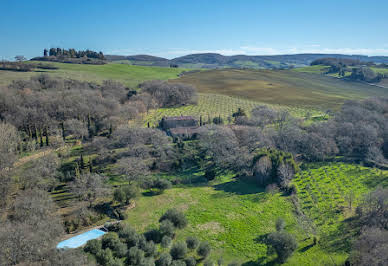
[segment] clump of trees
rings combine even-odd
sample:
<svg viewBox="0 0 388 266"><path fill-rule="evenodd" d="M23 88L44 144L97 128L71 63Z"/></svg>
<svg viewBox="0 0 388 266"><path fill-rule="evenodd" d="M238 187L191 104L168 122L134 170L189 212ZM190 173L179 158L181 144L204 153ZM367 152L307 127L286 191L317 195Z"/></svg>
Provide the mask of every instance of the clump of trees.
<svg viewBox="0 0 388 266"><path fill-rule="evenodd" d="M283 152L278 150L270 149L262 149L253 159L253 174L256 178L259 184L263 185L275 183L286 189L289 188L290 183L293 178L295 174L299 169L292 155L292 154Z"/></svg>
<svg viewBox="0 0 388 266"><path fill-rule="evenodd" d="M175 230L180 229L187 225L187 221L183 213L176 210L168 210L161 218L160 228L157 230L152 230L143 234L138 234L132 227L127 224L116 224L108 226L110 232L104 235L101 240L89 240L83 250L94 256L99 264L104 265L123 265L123 261L128 265L195 265L207 258L211 250L209 243L205 242L200 242L196 237L189 237L184 241L172 241L175 237ZM160 243L162 250L158 253L158 244Z"/></svg>
<svg viewBox="0 0 388 266"><path fill-rule="evenodd" d="M15 127L11 124L0 122L0 171L8 167L12 166L13 162L15 161L17 152L18 152L18 147L20 143L20 137L19 133Z"/></svg>
<svg viewBox="0 0 388 266"><path fill-rule="evenodd" d="M97 65L105 64L105 57L103 53L90 50L89 49L85 50L66 49L60 48L51 48L49 49L43 49L43 57L35 57L30 60L37 61L48 61L65 63L86 64L99 64Z"/></svg>
<svg viewBox="0 0 388 266"><path fill-rule="evenodd" d="M0 265L9 265L24 264L28 265L46 263L53 265L57 265L62 262L84 262L87 266L87 261L83 254L76 252L58 252L55 248L59 237L63 231L61 220L56 214L56 207L47 192L35 189L27 189L29 190L20 191L11 205L6 220L0 223Z"/></svg>
<svg viewBox="0 0 388 266"><path fill-rule="evenodd" d="M388 189L379 187L377 189L367 194L357 208L356 212L360 229L360 236L353 244L353 248L348 261L352 265L384 265L388 259L387 247L388 245Z"/></svg>
<svg viewBox="0 0 388 266"><path fill-rule="evenodd" d="M75 58L79 58L83 57L99 59L103 60L105 58L102 52L97 52L90 50L76 50L72 48L67 50L66 49L58 48L50 48L49 50L45 49L44 48L43 55L46 56L54 56L59 57L63 56L64 57Z"/></svg>
<svg viewBox="0 0 388 266"><path fill-rule="evenodd" d="M159 107L175 107L184 105L195 104L197 103L197 94L196 89L192 86L184 84L176 83L169 83L165 81L156 80L152 81L148 81L140 84L141 91L150 95L157 103Z"/></svg>
<svg viewBox="0 0 388 266"><path fill-rule="evenodd" d="M327 121L322 122L318 122L308 126L284 112L279 115L279 112L263 107L253 109L251 118L239 121L239 125L252 126L258 126L262 128L261 131L255 130L262 135L262 143L269 147L274 147L280 150L301 156L308 161L321 161L337 155L345 156L356 160L363 161L375 164L383 163L387 158L387 125L386 116L388 112L388 99L383 97L366 99L361 101L349 101L344 103L340 111Z"/></svg>
<svg viewBox="0 0 388 266"><path fill-rule="evenodd" d="M338 58L333 58L327 57L329 58L323 58L317 59L311 62L310 65L326 65L331 66L340 64L346 66L356 66L362 64L373 64L373 62L367 63L369 62L361 62L361 61L356 59Z"/></svg>
<svg viewBox="0 0 388 266"><path fill-rule="evenodd" d="M355 80L359 80L369 82L379 82L384 78L383 74L379 73L375 73L371 68L364 66L356 68L352 68L352 72L350 76L351 79Z"/></svg>

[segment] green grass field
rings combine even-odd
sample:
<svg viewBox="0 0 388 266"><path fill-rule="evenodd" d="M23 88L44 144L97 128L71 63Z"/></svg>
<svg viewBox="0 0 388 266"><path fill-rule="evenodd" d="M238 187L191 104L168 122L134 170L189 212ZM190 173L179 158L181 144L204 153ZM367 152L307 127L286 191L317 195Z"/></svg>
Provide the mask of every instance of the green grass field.
<svg viewBox="0 0 388 266"><path fill-rule="evenodd" d="M19 79L27 79L33 76L45 73L53 76L87 81L100 82L104 80L110 79L121 82L130 87L133 87L147 80L159 79L164 80L177 78L180 73L186 69L178 68L155 67L141 66L135 66L127 64L115 64L113 63L102 65L68 64L62 63L44 62L44 64L50 64L59 68L55 70L44 70L32 72L24 72L0 71L0 85L8 85L12 80Z"/></svg>
<svg viewBox="0 0 388 266"><path fill-rule="evenodd" d="M388 68L383 68L375 67L370 68L377 73L379 73L383 74L388 75Z"/></svg>
<svg viewBox="0 0 388 266"><path fill-rule="evenodd" d="M318 109L333 108L338 108L346 99L358 99L366 97L386 95L387 91L385 89L356 82L346 81L321 75L284 70L244 70L226 69L224 70L212 70L195 73L186 74L179 78L171 81L185 83L195 85L201 93L219 94L245 98L251 100L265 103L300 107L306 107Z"/></svg>
<svg viewBox="0 0 388 266"><path fill-rule="evenodd" d="M298 68L291 69L293 70L291 71L307 73L322 74L326 72L329 68L329 66L321 65L315 65L313 66L309 66Z"/></svg>
<svg viewBox="0 0 388 266"><path fill-rule="evenodd" d="M312 239L306 239L293 213L293 205L287 198L279 193L274 195L265 192L254 184L234 179L230 176L222 176L216 181L208 185L207 184L192 186L178 187L168 190L163 195L153 196L143 196L136 200L136 208L127 212L129 216L127 222L140 231L144 231L157 227L159 217L169 208L177 208L184 211L189 223L188 227L178 232L177 239L183 239L191 234L211 243L213 250L210 259L216 260L222 257L226 263L234 261L245 263L249 262L255 266L258 260L261 265L272 265L276 256L267 256L267 248L261 239L267 234L275 230L275 220L281 216L287 223L286 230L293 234L297 237L299 245L298 249L286 265L316 265L317 262L329 264L334 261L339 266L347 256L343 253L328 252L318 246L311 247Z"/></svg>

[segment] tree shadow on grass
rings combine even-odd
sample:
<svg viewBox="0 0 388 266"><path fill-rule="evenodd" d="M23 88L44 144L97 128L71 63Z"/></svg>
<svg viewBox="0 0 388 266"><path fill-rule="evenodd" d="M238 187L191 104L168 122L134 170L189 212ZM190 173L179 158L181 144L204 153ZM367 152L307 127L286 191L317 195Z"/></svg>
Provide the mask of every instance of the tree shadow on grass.
<svg viewBox="0 0 388 266"><path fill-rule="evenodd" d="M346 252L350 252L352 245L352 240L354 240L357 235L359 231L359 227L357 223L357 218L348 218L340 223L337 229L327 233L322 236L321 239L322 247L329 252L339 252L341 251Z"/></svg>
<svg viewBox="0 0 388 266"><path fill-rule="evenodd" d="M235 180L228 182L220 184L214 185L214 189L217 191L222 191L233 194L241 195L254 194L262 192L264 192L264 188L260 187L253 183L252 182L244 181L240 179L235 179Z"/></svg>
<svg viewBox="0 0 388 266"><path fill-rule="evenodd" d="M266 257L261 257L256 261L249 261L242 264L240 265L243 266L270 266L279 265L279 262L278 264L277 259L272 259L274 260L267 261L268 258Z"/></svg>
<svg viewBox="0 0 388 266"><path fill-rule="evenodd" d="M303 253L307 251L314 246L314 243L310 243L312 244L306 246L299 250L299 252L302 252Z"/></svg>

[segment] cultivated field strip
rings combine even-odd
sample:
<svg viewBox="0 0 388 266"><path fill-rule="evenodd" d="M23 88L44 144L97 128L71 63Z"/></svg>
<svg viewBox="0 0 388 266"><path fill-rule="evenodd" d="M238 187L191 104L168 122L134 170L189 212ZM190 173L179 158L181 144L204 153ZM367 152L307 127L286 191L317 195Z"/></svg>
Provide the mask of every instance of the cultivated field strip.
<svg viewBox="0 0 388 266"><path fill-rule="evenodd" d="M293 182L297 186L298 194L303 211L319 226L330 225L343 220L345 213L354 211L357 205L365 194L378 185L387 185L388 175L387 171L383 171L378 169L364 167L357 165L341 163L331 163L320 167L313 166L308 169L301 172L297 175Z"/></svg>
<svg viewBox="0 0 388 266"><path fill-rule="evenodd" d="M146 125L149 122L151 126L155 127L164 116L175 116L188 115L196 117L198 119L202 116L203 121L206 122L215 117L221 116L226 124L230 118L234 112L241 108L249 114L254 107L261 105L266 105L276 109L280 109L289 111L293 115L297 117L305 117L308 112L313 116L319 116L323 115L323 112L310 108L302 108L285 106L272 104L268 104L250 100L244 98L227 96L226 95L216 94L200 93L198 97L198 104L194 105L184 106L176 108L162 108L149 111L149 113L143 117L143 121Z"/></svg>

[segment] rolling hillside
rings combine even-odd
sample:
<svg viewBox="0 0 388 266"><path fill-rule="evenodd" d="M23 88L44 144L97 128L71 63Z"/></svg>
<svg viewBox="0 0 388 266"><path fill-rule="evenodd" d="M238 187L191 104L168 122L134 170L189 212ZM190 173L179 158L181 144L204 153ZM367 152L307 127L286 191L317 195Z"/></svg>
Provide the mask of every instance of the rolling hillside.
<svg viewBox="0 0 388 266"><path fill-rule="evenodd" d="M387 94L387 89L377 87L357 82L345 81L330 77L308 73L300 73L295 71L283 70L246 70L226 69L224 70L216 70L188 73L177 79L170 81L190 84L194 85L202 93L210 93L241 97L260 102L292 106L305 107L312 107L320 109L339 107L346 99L356 99L374 96L383 96Z"/></svg>
<svg viewBox="0 0 388 266"><path fill-rule="evenodd" d="M327 54L305 54L283 55L254 56L248 55L240 55L226 56L215 53L200 53L198 54L192 54L179 57L170 60L165 58L158 57L147 55L133 55L129 56L111 55L107 55L106 58L111 61L124 61L130 64L137 65L170 66L170 64L175 64L181 67L188 68L204 68L208 69L223 68L239 68L262 69L282 69L295 66L298 67L307 66L314 60L327 57L335 58L354 59L367 62L384 63L388 63L388 57L382 56L378 57L378 56L371 57L359 55Z"/></svg>

